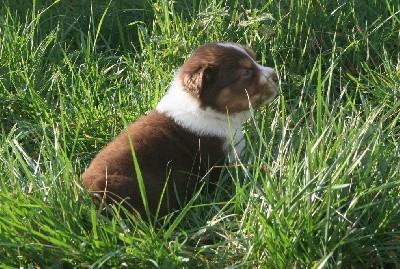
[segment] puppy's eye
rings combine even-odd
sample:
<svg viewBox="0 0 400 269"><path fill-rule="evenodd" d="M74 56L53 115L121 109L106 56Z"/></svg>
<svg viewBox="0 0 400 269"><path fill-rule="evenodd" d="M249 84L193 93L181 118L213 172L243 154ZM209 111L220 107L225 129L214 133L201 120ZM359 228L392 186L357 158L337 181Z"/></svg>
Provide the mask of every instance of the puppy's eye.
<svg viewBox="0 0 400 269"><path fill-rule="evenodd" d="M251 72L253 71L247 68L245 69L243 69L242 75L244 76L242 77L247 77L251 76L253 72Z"/></svg>

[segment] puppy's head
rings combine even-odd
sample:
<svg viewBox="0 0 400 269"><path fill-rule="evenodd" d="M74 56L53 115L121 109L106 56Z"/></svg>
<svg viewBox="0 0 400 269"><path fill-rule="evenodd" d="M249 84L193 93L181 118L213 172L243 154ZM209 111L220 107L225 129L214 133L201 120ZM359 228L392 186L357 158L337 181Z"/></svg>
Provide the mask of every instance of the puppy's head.
<svg viewBox="0 0 400 269"><path fill-rule="evenodd" d="M257 107L268 101L273 99L277 94L278 80L277 76L272 68L265 67L257 63L254 52L243 46L233 43L210 43L202 46L197 49L180 69L179 74L183 87L199 100L203 108L210 107L222 113L234 113L249 110L249 100L252 107Z"/></svg>

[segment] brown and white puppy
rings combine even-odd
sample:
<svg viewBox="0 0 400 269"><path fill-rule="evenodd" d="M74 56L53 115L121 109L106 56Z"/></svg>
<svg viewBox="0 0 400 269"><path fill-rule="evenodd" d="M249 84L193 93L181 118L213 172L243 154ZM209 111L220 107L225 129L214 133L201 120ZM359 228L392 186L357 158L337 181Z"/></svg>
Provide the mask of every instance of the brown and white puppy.
<svg viewBox="0 0 400 269"><path fill-rule="evenodd" d="M276 73L271 68L260 65L256 61L254 52L243 46L233 43L209 43L198 48L177 72L166 95L161 99L155 110L140 118L124 130L106 147L94 159L82 177L84 185L92 194L100 194L93 200L100 205L99 196L104 198L102 202L110 203L123 201L132 212L137 211L142 217L146 216L133 159L131 144L139 165L144 184L150 212L154 215L159 205L158 217L164 216L173 209L178 208L181 202L189 198L196 190L202 178L207 175L212 166L223 164L231 145L235 145L232 150L240 154L244 146L242 125L249 117L250 106L257 107L274 98L277 92L278 80ZM163 186L167 186L163 196Z"/></svg>

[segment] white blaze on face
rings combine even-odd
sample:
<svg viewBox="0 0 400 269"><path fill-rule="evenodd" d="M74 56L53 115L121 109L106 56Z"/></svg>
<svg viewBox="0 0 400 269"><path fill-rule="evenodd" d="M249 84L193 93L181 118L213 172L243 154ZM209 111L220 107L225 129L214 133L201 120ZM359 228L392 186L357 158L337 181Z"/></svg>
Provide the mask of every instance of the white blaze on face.
<svg viewBox="0 0 400 269"><path fill-rule="evenodd" d="M260 72L261 73L260 80L260 84L272 83L271 82L271 75L275 74L275 72L272 68L261 65L251 57L246 50L242 47L236 44L228 43L219 43L217 44L224 47L233 48L248 56L250 60L254 63Z"/></svg>
<svg viewBox="0 0 400 269"><path fill-rule="evenodd" d="M272 68L263 66L258 64L258 67L261 73L260 79L260 83L263 84L267 83L271 83L271 75L274 74L274 70Z"/></svg>

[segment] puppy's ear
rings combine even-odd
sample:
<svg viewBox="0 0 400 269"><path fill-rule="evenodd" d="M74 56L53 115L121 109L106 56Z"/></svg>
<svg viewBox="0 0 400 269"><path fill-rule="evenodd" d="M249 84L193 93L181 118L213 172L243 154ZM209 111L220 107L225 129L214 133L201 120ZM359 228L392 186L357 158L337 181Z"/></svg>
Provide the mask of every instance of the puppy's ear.
<svg viewBox="0 0 400 269"><path fill-rule="evenodd" d="M204 66L200 66L193 72L188 72L184 74L183 75L182 81L184 88L191 92L193 94L197 97L200 97L204 92L204 91L212 85L216 76L216 70L213 66L207 65L202 65Z"/></svg>

